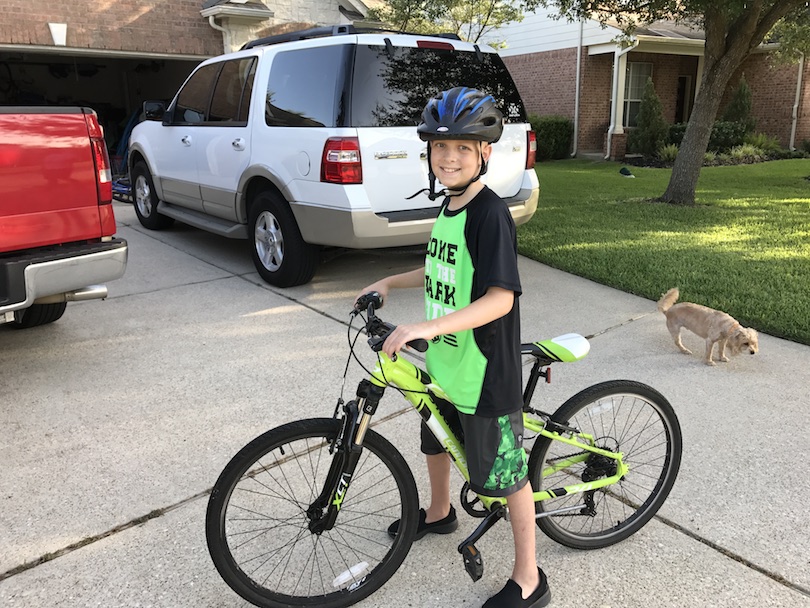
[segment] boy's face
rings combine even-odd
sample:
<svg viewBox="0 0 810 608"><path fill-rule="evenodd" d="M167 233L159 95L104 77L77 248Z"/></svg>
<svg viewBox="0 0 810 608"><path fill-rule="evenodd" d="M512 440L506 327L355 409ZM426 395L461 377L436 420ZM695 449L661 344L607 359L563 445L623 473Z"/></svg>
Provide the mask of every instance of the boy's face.
<svg viewBox="0 0 810 608"><path fill-rule="evenodd" d="M462 188L478 175L481 167L481 158L487 161L491 153L491 145L485 142L465 140L436 140L431 142L431 163L433 172L441 183L449 189Z"/></svg>

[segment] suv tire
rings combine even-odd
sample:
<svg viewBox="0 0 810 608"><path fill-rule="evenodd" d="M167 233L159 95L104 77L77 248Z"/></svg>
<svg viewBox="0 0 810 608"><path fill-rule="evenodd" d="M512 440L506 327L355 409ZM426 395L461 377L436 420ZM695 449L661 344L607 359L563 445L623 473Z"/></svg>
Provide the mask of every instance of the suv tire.
<svg viewBox="0 0 810 608"><path fill-rule="evenodd" d="M289 205L277 194L268 190L259 193L253 200L250 206L248 227L252 259L259 274L266 282L279 287L289 287L304 284L310 281L314 275L318 262L319 248L304 241Z"/></svg>
<svg viewBox="0 0 810 608"><path fill-rule="evenodd" d="M25 329L54 322L63 316L67 305L66 301L58 303L44 304L33 304L28 308L18 311L15 316L15 321L10 325L15 329Z"/></svg>
<svg viewBox="0 0 810 608"><path fill-rule="evenodd" d="M152 177L145 163L139 160L133 167L131 177L133 202L136 214L141 224L145 227L152 230L160 230L170 227L175 219L157 213L158 198L155 191Z"/></svg>

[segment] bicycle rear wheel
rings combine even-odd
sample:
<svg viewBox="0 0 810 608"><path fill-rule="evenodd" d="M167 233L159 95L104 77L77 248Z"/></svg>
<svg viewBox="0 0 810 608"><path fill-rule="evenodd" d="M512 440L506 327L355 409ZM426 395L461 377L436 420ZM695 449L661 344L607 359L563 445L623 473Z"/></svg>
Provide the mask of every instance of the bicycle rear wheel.
<svg viewBox="0 0 810 608"><path fill-rule="evenodd" d="M593 436L597 447L624 453L623 461L629 468L628 473L618 482L600 489L579 493L567 494L537 503L537 512L547 512L582 505L582 509L574 509L537 519L538 525L546 535L565 546L581 549L594 549L609 546L629 537L646 524L663 504L676 479L680 464L682 448L681 430L673 408L659 392L648 386L634 381L616 380L595 385L582 391L569 399L552 416L552 420ZM545 437L539 437L532 450L529 461L529 477L535 491L556 489L616 475L615 461Z"/></svg>
<svg viewBox="0 0 810 608"><path fill-rule="evenodd" d="M341 422L333 419L309 419L288 424L264 433L242 449L223 470L212 491L206 515L206 533L209 551L219 573L231 588L250 603L264 607L317 606L327 608L350 606L374 592L394 574L408 553L418 524L418 494L411 471L399 452L385 439L373 430L367 430L361 457L333 528L319 535L310 532L310 506L320 494L334 457L328 449L341 429ZM399 518L402 532L393 540L386 534L389 524Z"/></svg>

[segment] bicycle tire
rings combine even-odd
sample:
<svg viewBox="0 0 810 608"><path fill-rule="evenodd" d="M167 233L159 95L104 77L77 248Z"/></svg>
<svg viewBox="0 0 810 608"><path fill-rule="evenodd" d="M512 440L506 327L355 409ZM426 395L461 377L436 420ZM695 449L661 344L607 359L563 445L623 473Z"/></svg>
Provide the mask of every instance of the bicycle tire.
<svg viewBox="0 0 810 608"><path fill-rule="evenodd" d="M309 532L307 509L321 491L334 456L327 451L343 425L338 419L305 419L284 425L260 435L237 453L221 473L210 495L206 516L206 537L210 555L223 580L241 597L257 606L271 608L306 606L337 608L349 606L369 596L392 577L410 551L418 523L418 494L411 470L399 452L383 437L369 428L365 436L363 452L345 497L334 528L319 535ZM401 533L392 540L387 533L388 524L400 518Z"/></svg>
<svg viewBox="0 0 810 608"><path fill-rule="evenodd" d="M628 474L618 482L604 488L590 491L593 502L593 512L575 510L539 518L536 523L548 537L565 546L578 549L594 549L606 547L624 540L642 528L659 510L672 488L678 473L682 451L682 435L675 411L663 395L645 384L627 380L614 380L591 386L568 399L552 416L553 421L573 427L594 436L597 446L624 453L623 461L629 468ZM541 436L534 445L529 460L530 481L535 490L560 488L615 474L615 468L610 472L610 459L592 456L584 462L574 463L552 473L550 464L576 455L575 447ZM536 503L537 513L575 506L585 500L588 492L568 494ZM548 471L548 479L543 479L543 469Z"/></svg>

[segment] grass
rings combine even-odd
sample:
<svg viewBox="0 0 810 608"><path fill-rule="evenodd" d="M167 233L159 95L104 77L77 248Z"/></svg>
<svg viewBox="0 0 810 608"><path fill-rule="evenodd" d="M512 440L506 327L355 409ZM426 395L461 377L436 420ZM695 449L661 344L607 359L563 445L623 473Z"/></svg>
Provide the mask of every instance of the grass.
<svg viewBox="0 0 810 608"><path fill-rule="evenodd" d="M703 167L697 189L697 206L686 207L650 202L665 191L672 169L631 167L635 180L620 175L621 164L577 159L542 163L536 166L541 190L538 210L532 220L518 229L519 253L551 266L653 300L672 286L679 286L682 300L695 302L726 311L748 327L810 345L810 159L796 159L735 166Z"/></svg>

